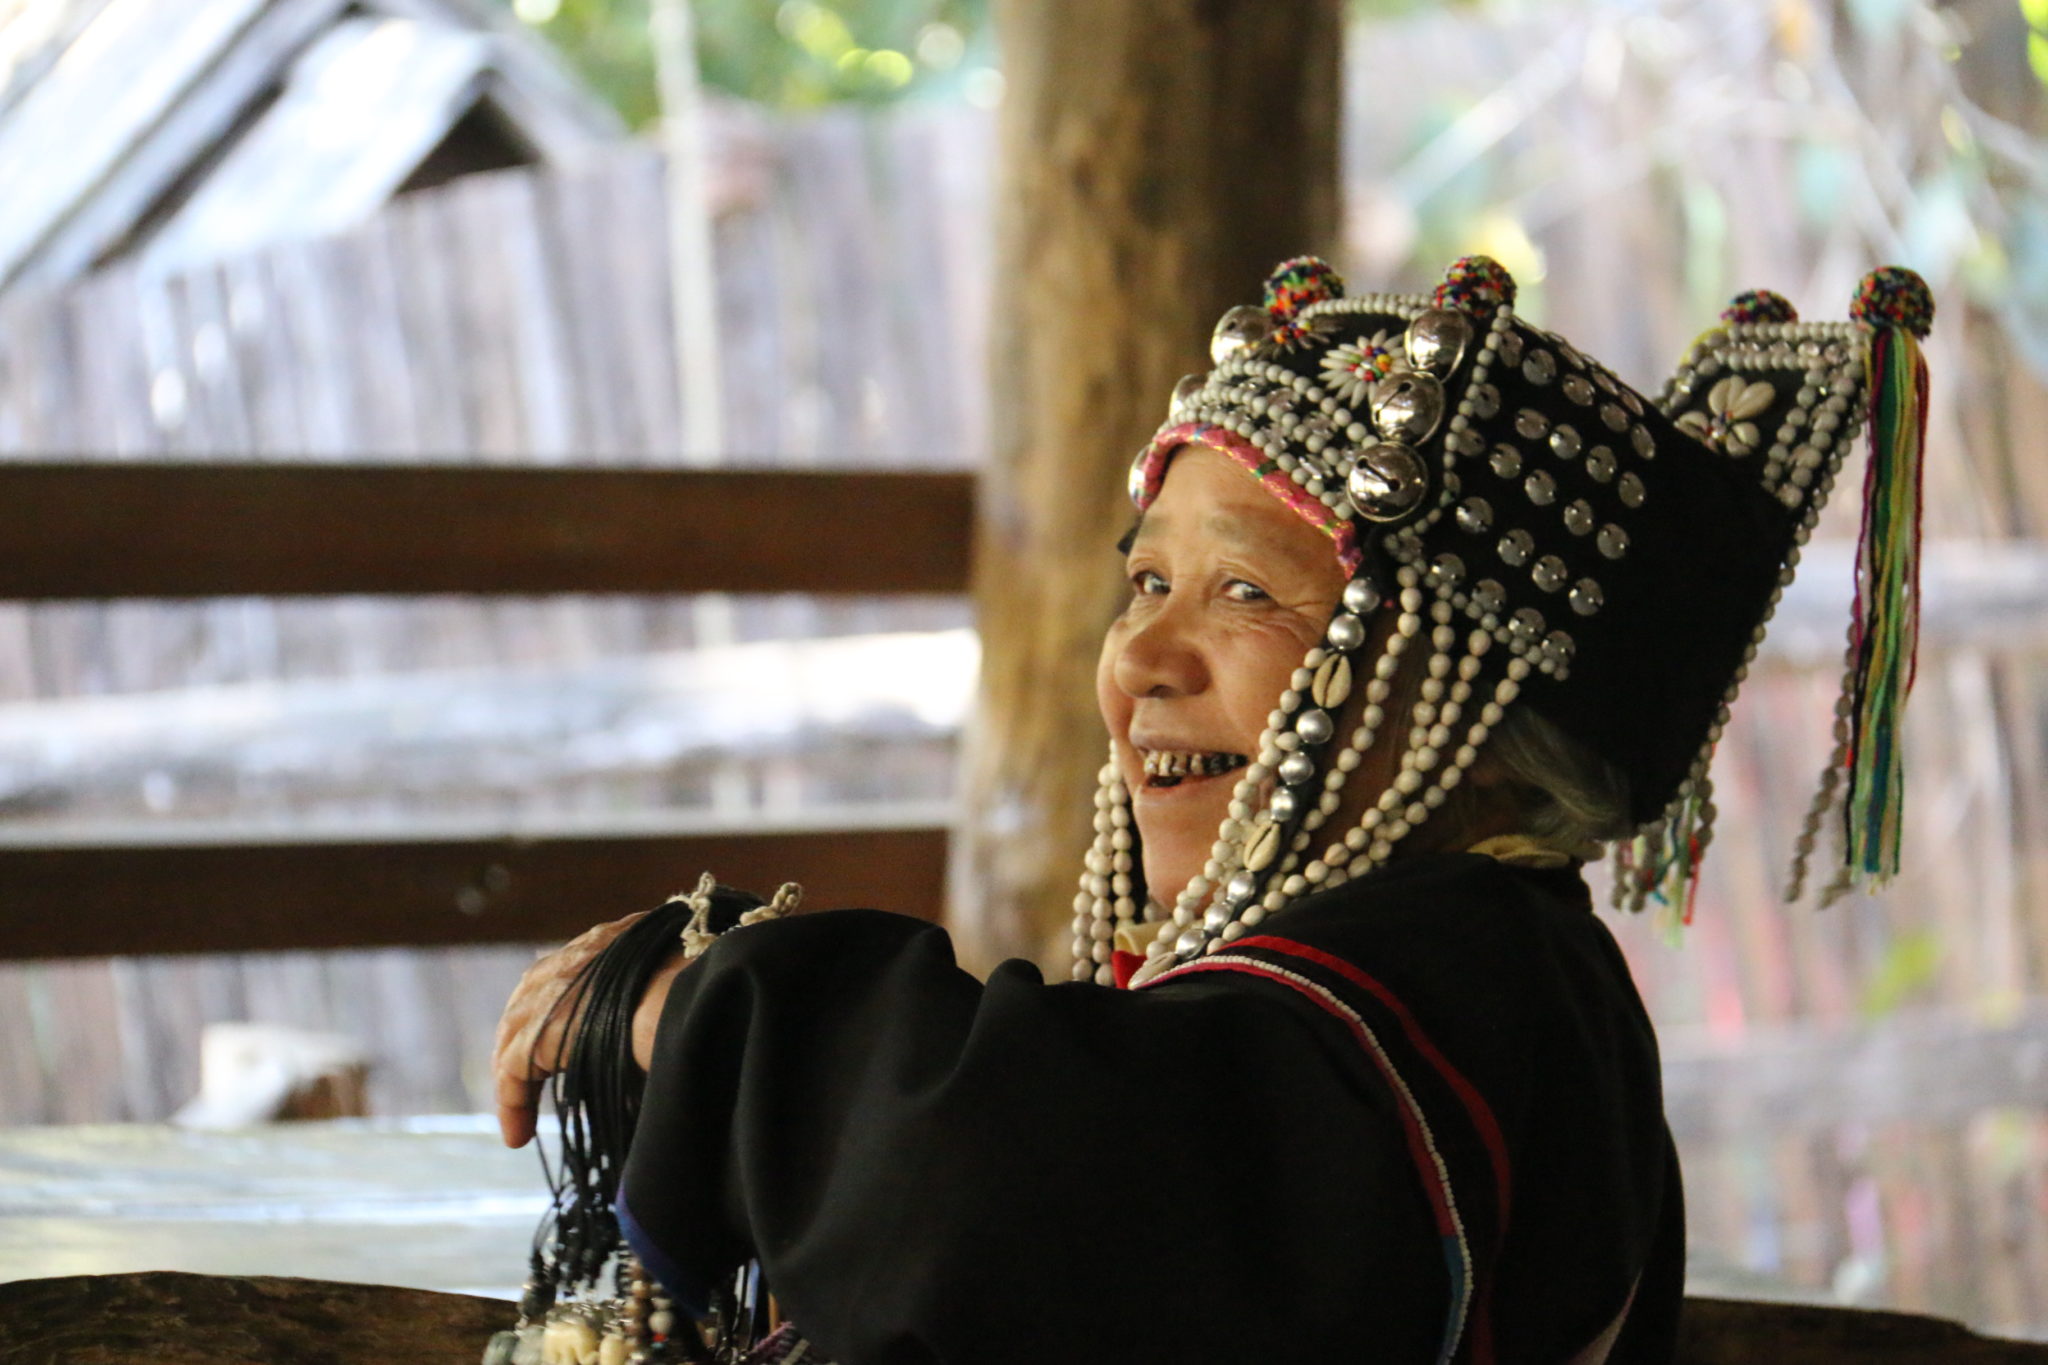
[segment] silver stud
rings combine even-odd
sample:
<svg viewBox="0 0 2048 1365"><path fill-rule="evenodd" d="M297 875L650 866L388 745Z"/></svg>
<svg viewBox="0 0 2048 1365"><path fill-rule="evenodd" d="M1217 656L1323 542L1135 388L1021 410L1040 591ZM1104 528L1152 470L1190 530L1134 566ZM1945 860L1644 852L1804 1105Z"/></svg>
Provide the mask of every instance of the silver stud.
<svg viewBox="0 0 2048 1365"><path fill-rule="evenodd" d="M1346 489L1360 515L1369 521L1391 521L1403 516L1422 502L1429 488L1427 468L1414 450L1404 445L1382 442L1365 449L1353 464L1346 480Z"/></svg>
<svg viewBox="0 0 2048 1365"><path fill-rule="evenodd" d="M1622 474L1617 484L1617 493L1624 506L1631 508L1640 507L1645 499L1645 489L1639 477L1632 473Z"/></svg>
<svg viewBox="0 0 2048 1365"><path fill-rule="evenodd" d="M1560 458L1569 460L1577 456L1582 447L1581 437L1573 427L1560 423L1551 433L1549 442L1552 452Z"/></svg>
<svg viewBox="0 0 2048 1365"><path fill-rule="evenodd" d="M1202 374L1189 374L1182 377L1174 388L1170 404L1170 414L1175 417L1181 416L1207 382L1207 377Z"/></svg>
<svg viewBox="0 0 2048 1365"><path fill-rule="evenodd" d="M1546 435L1549 429L1549 422L1547 417L1539 411L1524 408L1518 412L1515 419L1515 428L1518 434L1527 439L1533 440L1540 439Z"/></svg>
<svg viewBox="0 0 2048 1365"><path fill-rule="evenodd" d="M1534 538L1527 530L1515 529L1505 534L1498 543L1497 551L1502 561L1511 567L1519 568L1527 564L1534 551Z"/></svg>
<svg viewBox="0 0 2048 1365"><path fill-rule="evenodd" d="M1491 579L1481 579L1475 585L1472 592L1472 601L1478 606L1482 613L1497 613L1505 604L1506 597L1505 588L1498 581Z"/></svg>
<svg viewBox="0 0 2048 1365"><path fill-rule="evenodd" d="M1601 555L1612 560L1618 560L1626 554L1629 546L1629 538L1625 529L1618 525L1610 523L1601 528L1596 539L1596 544Z"/></svg>
<svg viewBox="0 0 2048 1365"><path fill-rule="evenodd" d="M1526 644L1534 642L1543 635L1547 624L1542 613L1534 608L1525 607L1515 612L1509 624L1509 632L1513 638Z"/></svg>
<svg viewBox="0 0 2048 1365"><path fill-rule="evenodd" d="M1363 644L1367 632L1363 621L1359 616L1346 612L1333 618L1326 632L1326 638L1332 647L1342 652L1350 652Z"/></svg>
<svg viewBox="0 0 2048 1365"><path fill-rule="evenodd" d="M1306 744L1321 745L1327 743L1334 733L1335 726L1328 712L1317 707L1305 711L1295 720L1295 731Z"/></svg>
<svg viewBox="0 0 2048 1365"><path fill-rule="evenodd" d="M1589 405L1594 399L1593 383L1581 375L1573 374L1566 377L1560 386L1561 391L1568 400L1578 405Z"/></svg>
<svg viewBox="0 0 2048 1365"><path fill-rule="evenodd" d="M1219 365L1248 346L1258 345L1270 339L1274 329L1273 320L1265 308L1254 305L1239 305L1228 310L1218 322L1212 334L1210 353L1213 364Z"/></svg>
<svg viewBox="0 0 2048 1365"><path fill-rule="evenodd" d="M1509 366L1519 364L1524 348L1523 338L1511 329L1498 334L1498 351L1503 363Z"/></svg>
<svg viewBox="0 0 2048 1365"><path fill-rule="evenodd" d="M1480 534L1491 528L1493 517L1491 504L1484 497L1473 497L1460 504L1455 515L1458 527L1469 534Z"/></svg>
<svg viewBox="0 0 2048 1365"><path fill-rule="evenodd" d="M1300 799L1294 790L1283 787L1275 791L1269 803L1268 810L1274 820L1283 823L1293 820L1300 810Z"/></svg>
<svg viewBox="0 0 2048 1365"><path fill-rule="evenodd" d="M1533 504L1540 506L1547 506L1555 500L1556 492L1555 480L1547 471L1539 470L1530 474L1524 482L1524 490L1526 495Z"/></svg>
<svg viewBox="0 0 2048 1365"><path fill-rule="evenodd" d="M1567 665L1575 655L1575 643L1570 635L1560 630L1554 630L1547 635L1543 641L1541 648L1542 657L1556 666Z"/></svg>
<svg viewBox="0 0 2048 1365"><path fill-rule="evenodd" d="M1370 406L1373 424L1383 441L1418 444L1428 439L1441 423L1445 404L1442 384L1430 374L1416 372L1398 372L1380 381L1372 389Z"/></svg>
<svg viewBox="0 0 2048 1365"><path fill-rule="evenodd" d="M1241 904L1251 898L1257 890L1257 880L1255 874L1241 870L1232 876L1226 887L1225 894L1227 900L1235 904Z"/></svg>
<svg viewBox="0 0 2048 1365"><path fill-rule="evenodd" d="M1446 309L1430 309L1416 316L1409 324L1404 339L1404 347L1409 362L1418 369L1439 376L1446 375L1454 370L1471 341L1473 332L1471 322L1463 313Z"/></svg>
<svg viewBox="0 0 2048 1365"><path fill-rule="evenodd" d="M1483 420L1492 418L1498 413L1500 405L1500 394L1495 386L1485 383L1474 384L1468 391L1466 399L1472 415Z"/></svg>
<svg viewBox="0 0 2048 1365"><path fill-rule="evenodd" d="M1308 754L1298 751L1291 754L1281 762L1277 770L1280 780L1290 786L1298 786L1311 780L1315 775L1316 767L1314 759Z"/></svg>
<svg viewBox="0 0 2048 1365"><path fill-rule="evenodd" d="M1436 557L1432 564L1430 572L1431 586L1453 587L1462 581L1465 573L1465 567L1461 558L1454 554L1446 553Z"/></svg>
<svg viewBox="0 0 2048 1365"><path fill-rule="evenodd" d="M1557 364L1555 356L1549 351L1539 349L1530 353L1521 366L1523 376L1531 383L1539 385L1548 385L1557 375Z"/></svg>
<svg viewBox="0 0 2048 1365"><path fill-rule="evenodd" d="M1348 581L1343 592L1343 604L1349 612L1364 614L1376 610L1380 604L1381 594L1377 584L1370 577L1360 576ZM1362 624L1358 635L1363 638Z"/></svg>
<svg viewBox="0 0 2048 1365"><path fill-rule="evenodd" d="M1531 571L1532 580L1537 588L1546 592L1553 592L1562 588L1568 573L1567 567L1558 556L1547 555L1537 560Z"/></svg>
<svg viewBox="0 0 2048 1365"><path fill-rule="evenodd" d="M1574 585L1568 598L1572 610L1580 616L1591 616L1598 612L1604 604L1604 593L1598 582L1590 578L1583 578Z"/></svg>
<svg viewBox="0 0 2048 1365"><path fill-rule="evenodd" d="M1232 907L1219 899L1210 905L1204 914L1202 928L1210 934L1220 933L1232 920Z"/></svg>
<svg viewBox="0 0 2048 1365"><path fill-rule="evenodd" d="M1631 440L1636 454L1645 460L1654 459L1656 452L1654 441L1648 429L1642 426L1635 426L1631 432Z"/></svg>
<svg viewBox="0 0 2048 1365"><path fill-rule="evenodd" d="M1490 458L1490 466L1495 474L1502 479L1513 479L1519 475L1522 465L1522 456L1515 447L1505 444L1496 445Z"/></svg>
<svg viewBox="0 0 2048 1365"><path fill-rule="evenodd" d="M1200 950L1204 941L1203 931L1198 927L1192 925L1182 931L1175 941L1175 952L1182 957L1190 956Z"/></svg>
<svg viewBox="0 0 2048 1365"><path fill-rule="evenodd" d="M1589 476L1597 482L1605 483L1612 479L1616 471L1617 461L1611 449L1605 446L1596 446L1586 455L1585 468Z"/></svg>
<svg viewBox="0 0 2048 1365"><path fill-rule="evenodd" d="M1611 431L1620 432L1628 428L1628 414L1618 405L1610 403L1602 406L1599 413L1602 421Z"/></svg>
<svg viewBox="0 0 2048 1365"><path fill-rule="evenodd" d="M1593 529L1595 522L1594 510L1587 501L1581 499L1571 502L1564 510L1563 517L1566 527L1573 535L1584 535L1590 533Z"/></svg>

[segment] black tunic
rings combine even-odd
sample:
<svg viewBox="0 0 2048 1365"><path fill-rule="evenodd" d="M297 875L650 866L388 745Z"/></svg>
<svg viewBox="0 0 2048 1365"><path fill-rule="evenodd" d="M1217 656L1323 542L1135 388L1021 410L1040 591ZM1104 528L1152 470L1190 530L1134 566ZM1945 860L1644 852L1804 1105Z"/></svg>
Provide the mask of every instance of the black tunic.
<svg viewBox="0 0 2048 1365"><path fill-rule="evenodd" d="M1655 1039L1623 961L1574 872L1517 870L1476 854L1420 855L1294 905L1224 952L1135 991L1044 981L1028 963L1006 962L983 985L955 966L942 930L879 911L840 911L751 926L726 935L678 981L665 1010L621 1196L622 1222L652 1271L688 1306L746 1257L757 1256L786 1313L839 1365L995 1362L1570 1361L1628 1308L1609 1362L1668 1361L1682 1289L1683 1219L1677 1164L1663 1120Z"/></svg>

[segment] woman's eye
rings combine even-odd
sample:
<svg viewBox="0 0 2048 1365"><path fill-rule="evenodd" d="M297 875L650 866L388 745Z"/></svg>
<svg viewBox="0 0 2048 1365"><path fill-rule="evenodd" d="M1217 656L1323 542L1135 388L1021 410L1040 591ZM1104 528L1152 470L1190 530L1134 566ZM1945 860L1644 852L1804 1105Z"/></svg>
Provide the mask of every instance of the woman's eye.
<svg viewBox="0 0 2048 1365"><path fill-rule="evenodd" d="M1252 602L1269 600L1270 595L1256 585L1243 580L1233 580L1225 587L1226 594L1234 600L1241 602Z"/></svg>
<svg viewBox="0 0 2048 1365"><path fill-rule="evenodd" d="M1134 595L1153 595L1165 592L1168 586L1165 580L1156 572L1149 570L1140 570L1131 574L1130 580Z"/></svg>

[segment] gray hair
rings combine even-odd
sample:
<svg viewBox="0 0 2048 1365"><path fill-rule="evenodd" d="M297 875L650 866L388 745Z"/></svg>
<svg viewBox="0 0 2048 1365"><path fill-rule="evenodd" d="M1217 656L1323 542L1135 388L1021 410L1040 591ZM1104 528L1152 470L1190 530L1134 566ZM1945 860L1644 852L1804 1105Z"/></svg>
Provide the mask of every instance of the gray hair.
<svg viewBox="0 0 2048 1365"><path fill-rule="evenodd" d="M1486 749L1519 800L1526 832L1550 842L1573 846L1611 841L1634 833L1628 778L1617 768L1586 748L1526 704L1506 708L1501 723L1492 730Z"/></svg>

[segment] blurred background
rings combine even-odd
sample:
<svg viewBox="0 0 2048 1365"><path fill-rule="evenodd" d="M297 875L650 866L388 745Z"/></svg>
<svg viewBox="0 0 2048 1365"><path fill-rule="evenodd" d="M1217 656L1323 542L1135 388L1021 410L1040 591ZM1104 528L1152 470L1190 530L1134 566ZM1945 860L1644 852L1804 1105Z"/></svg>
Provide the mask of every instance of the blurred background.
<svg viewBox="0 0 2048 1365"><path fill-rule="evenodd" d="M1425 290L1456 254L1491 253L1521 281L1520 312L1579 341L1649 391L1738 289L1775 288L1814 319L1844 318L1857 278L1881 260L1913 266L1934 286L1927 620L1911 740L1906 872L1888 891L1818 911L1779 903L1793 838L1825 756L1848 601L1852 498L1839 498L1717 756L1721 830L1688 928L1674 910L1615 924L1664 1039L1668 1105L1687 1166L1696 1291L1937 1312L2001 1334L2048 1337L2048 457L2048 0L1481 0L1443 5L1352 4L1344 45L1341 266L1359 287ZM0 9L0 454L24 461L916 469L971 475L986 459L995 136L1005 63L982 0L13 0ZM0 1126L161 1123L199 1095L205 1027L253 1022L347 1041L364 1089L344 1110L398 1118L482 1109L492 1023L531 946L125 955L119 941L47 951L8 914L7 869L51 851L658 835L712 828L944 831L953 811L978 649L964 592L865 595L417 595L0 601L0 960ZM506 877L489 865L448 895L450 915L485 914ZM0 1187L0 1216L57 1216L25 1177ZM574 910L579 921L645 908L673 886ZM60 1140L23 1133L12 1151L54 1161ZM205 916L204 892L146 913Z"/></svg>

